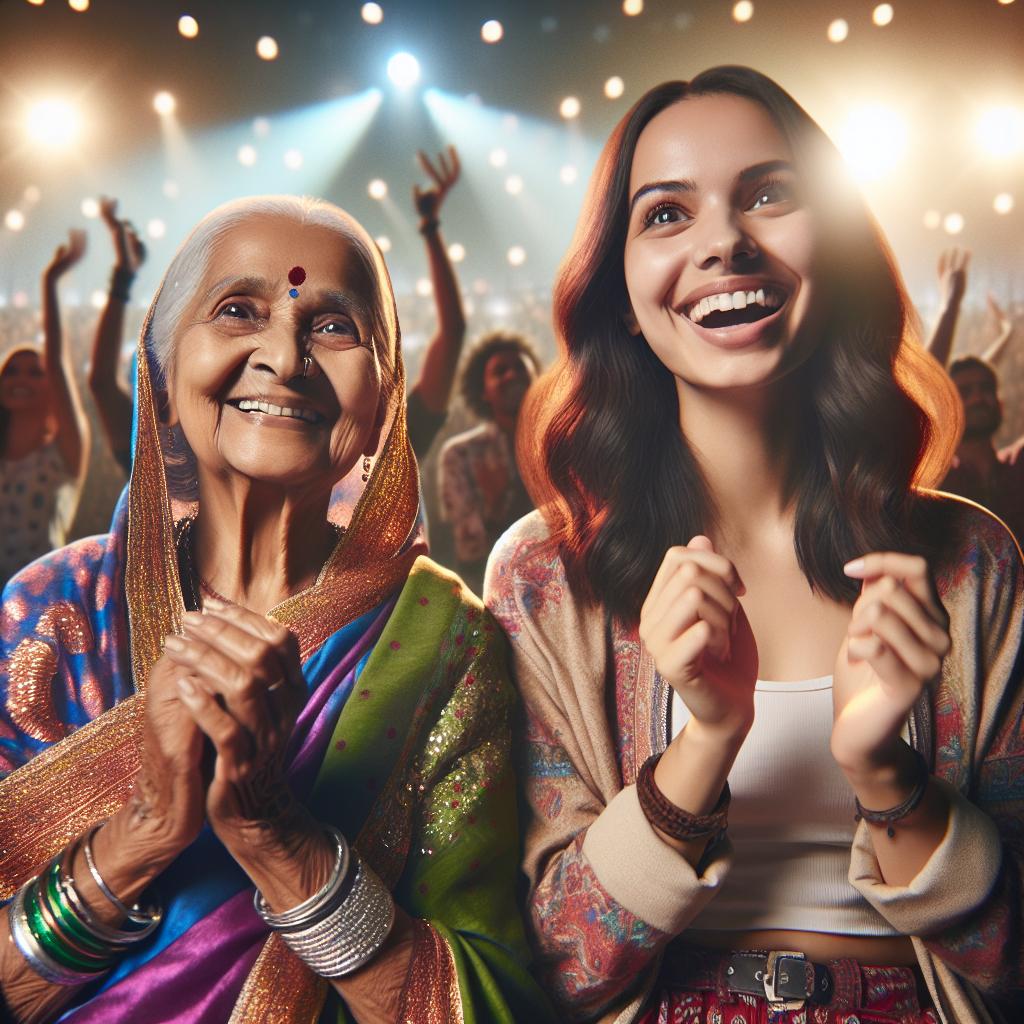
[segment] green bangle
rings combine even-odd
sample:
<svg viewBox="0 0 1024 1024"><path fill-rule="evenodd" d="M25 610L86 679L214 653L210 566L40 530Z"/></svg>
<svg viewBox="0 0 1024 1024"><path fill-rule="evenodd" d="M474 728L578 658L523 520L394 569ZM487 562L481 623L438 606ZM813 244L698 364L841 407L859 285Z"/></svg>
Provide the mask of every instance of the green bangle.
<svg viewBox="0 0 1024 1024"><path fill-rule="evenodd" d="M70 954L92 963L95 970L103 970L112 963L110 950L95 951L76 939L73 934L61 925L47 899L41 879L37 879L35 886L31 893L34 897L41 921Z"/></svg>
<svg viewBox="0 0 1024 1024"><path fill-rule="evenodd" d="M59 926L63 927L76 942L102 956L108 956L119 951L113 943L105 943L90 933L83 923L78 919L73 910L64 898L57 883L58 868L56 862L47 873L45 887L40 888L40 895L56 920Z"/></svg>
<svg viewBox="0 0 1024 1024"><path fill-rule="evenodd" d="M45 922L30 886L26 893L25 907L29 929L33 936L44 952L62 967L84 973L101 973L106 967L76 955Z"/></svg>

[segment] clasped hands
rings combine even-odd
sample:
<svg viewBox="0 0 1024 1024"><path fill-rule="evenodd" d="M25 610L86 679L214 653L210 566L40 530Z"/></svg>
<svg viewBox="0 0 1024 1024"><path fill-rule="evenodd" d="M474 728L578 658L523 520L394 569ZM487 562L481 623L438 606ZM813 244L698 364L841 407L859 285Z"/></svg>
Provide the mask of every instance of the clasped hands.
<svg viewBox="0 0 1024 1024"><path fill-rule="evenodd" d="M893 769L906 762L906 747L899 738L908 714L928 684L937 676L950 645L948 616L940 601L926 561L918 556L887 552L868 554L845 565L845 573L863 583L834 667L831 753L851 780L893 775ZM753 721L753 694L758 666L756 643L739 599L746 591L731 561L716 552L708 537L697 536L687 545L668 550L641 610L640 635L662 677L679 693L700 729L729 743L742 742Z"/></svg>

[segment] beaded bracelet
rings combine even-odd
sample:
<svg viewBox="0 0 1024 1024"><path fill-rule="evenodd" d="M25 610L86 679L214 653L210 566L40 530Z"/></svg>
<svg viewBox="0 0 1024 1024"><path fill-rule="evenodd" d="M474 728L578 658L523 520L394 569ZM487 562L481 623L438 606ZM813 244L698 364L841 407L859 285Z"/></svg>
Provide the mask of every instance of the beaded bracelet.
<svg viewBox="0 0 1024 1024"><path fill-rule="evenodd" d="M924 757L918 750L911 748L915 759L915 784L907 799L895 806L886 810L877 811L864 808L855 796L856 812L854 816L855 821L863 820L873 825L886 825L886 831L889 838L895 837L895 824L910 815L922 801L930 780L930 770Z"/></svg>
<svg viewBox="0 0 1024 1024"><path fill-rule="evenodd" d="M669 801L658 787L654 779L654 770L662 754L655 754L644 762L637 779L637 793L641 808L649 823L671 838L681 841L697 840L712 837L716 839L727 829L727 816L731 795L727 781L712 812L705 815L696 815L679 808Z"/></svg>

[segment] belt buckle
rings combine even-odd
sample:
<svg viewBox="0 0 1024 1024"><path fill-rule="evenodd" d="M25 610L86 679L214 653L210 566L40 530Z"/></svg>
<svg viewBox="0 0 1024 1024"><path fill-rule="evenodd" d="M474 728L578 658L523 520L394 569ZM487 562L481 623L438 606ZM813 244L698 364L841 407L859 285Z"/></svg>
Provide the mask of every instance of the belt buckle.
<svg viewBox="0 0 1024 1024"><path fill-rule="evenodd" d="M767 1000L773 1009L796 1010L803 1009L809 997L810 993L799 999L790 999L777 995L777 988L780 983L785 984L789 982L789 976L781 974L782 965L778 962L783 958L790 958L805 962L807 958L803 953L795 951L773 950L768 952L765 973L763 979L764 992Z"/></svg>

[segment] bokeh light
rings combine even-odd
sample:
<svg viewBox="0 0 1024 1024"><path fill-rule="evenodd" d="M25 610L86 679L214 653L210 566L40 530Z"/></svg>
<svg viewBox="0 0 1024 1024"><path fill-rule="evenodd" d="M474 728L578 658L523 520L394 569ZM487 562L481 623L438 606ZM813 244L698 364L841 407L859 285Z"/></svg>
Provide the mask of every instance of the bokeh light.
<svg viewBox="0 0 1024 1024"><path fill-rule="evenodd" d="M624 83L622 78L618 76L612 76L605 81L604 88L604 93L607 98L612 99L618 99L624 94Z"/></svg>
<svg viewBox="0 0 1024 1024"><path fill-rule="evenodd" d="M197 19L190 15L182 15L178 21L178 32L183 38L190 39L196 38L199 32L199 25Z"/></svg>
<svg viewBox="0 0 1024 1024"><path fill-rule="evenodd" d="M271 124L269 119L263 116L259 116L253 119L252 126L253 134L260 138L265 138L270 135L271 128Z"/></svg>
<svg viewBox="0 0 1024 1024"><path fill-rule="evenodd" d="M88 197L82 200L80 207L81 212L84 217L91 219L98 217L100 213L100 205L97 199L93 197Z"/></svg>
<svg viewBox="0 0 1024 1024"><path fill-rule="evenodd" d="M177 199L180 194L180 188L177 182L171 179L168 179L163 182L162 188L162 192L165 197L169 199Z"/></svg>
<svg viewBox="0 0 1024 1024"><path fill-rule="evenodd" d="M382 253L388 253L393 246L389 237L382 235L376 237L375 241Z"/></svg>
<svg viewBox="0 0 1024 1024"><path fill-rule="evenodd" d="M752 19L754 12L754 6L751 0L740 0L734 6L732 12L732 16L735 21L739 23L745 23Z"/></svg>
<svg viewBox="0 0 1024 1024"><path fill-rule="evenodd" d="M627 16L638 16L644 11L644 0L623 0L622 7L623 13Z"/></svg>
<svg viewBox="0 0 1024 1024"><path fill-rule="evenodd" d="M240 164L247 167L254 166L257 161L258 153L252 145L246 144L238 148L237 154L237 158Z"/></svg>
<svg viewBox="0 0 1024 1024"><path fill-rule="evenodd" d="M1024 113L1021 109L1007 105L1003 105L990 108L982 113L977 122L975 131L977 143L983 151L990 156L998 158L1012 157L1024 149Z"/></svg>
<svg viewBox="0 0 1024 1024"><path fill-rule="evenodd" d="M90 6L90 0L68 0L68 5L72 10L80 13L88 10Z"/></svg>
<svg viewBox="0 0 1024 1024"><path fill-rule="evenodd" d="M943 221L943 228L948 235L958 235L964 230L965 224L965 219L959 212L953 212L946 215Z"/></svg>
<svg viewBox="0 0 1024 1024"><path fill-rule="evenodd" d="M174 113L176 109L176 99L169 91L160 91L154 95L153 102L153 108L160 116L167 116Z"/></svg>
<svg viewBox="0 0 1024 1024"><path fill-rule="evenodd" d="M835 43L841 43L848 37L849 31L849 27L847 21L840 18L832 21L829 25L827 31L827 37L830 42Z"/></svg>
<svg viewBox="0 0 1024 1024"><path fill-rule="evenodd" d="M892 22L894 15L894 10L892 5L888 3L884 3L876 6L873 11L872 18L874 24L879 27L883 27L888 25Z"/></svg>
<svg viewBox="0 0 1024 1024"><path fill-rule="evenodd" d="M27 0L28 3L34 6L42 6L45 2L45 0Z"/></svg>
<svg viewBox="0 0 1024 1024"><path fill-rule="evenodd" d="M1002 215L1010 214L1014 207L1014 197L1009 193L1004 192L996 195L993 201L993 208L996 213Z"/></svg>
<svg viewBox="0 0 1024 1024"><path fill-rule="evenodd" d="M522 178L517 175L510 175L505 182L505 190L511 195L519 195L523 190L524 184Z"/></svg>
<svg viewBox="0 0 1024 1024"><path fill-rule="evenodd" d="M415 291L418 296L425 298L431 296L433 292L433 288L432 283L429 278L423 278L417 279L415 286Z"/></svg>
<svg viewBox="0 0 1024 1024"><path fill-rule="evenodd" d="M369 182L368 189L368 193L370 197L376 200L383 200L388 194L388 185L383 179L374 179Z"/></svg>
<svg viewBox="0 0 1024 1024"><path fill-rule="evenodd" d="M509 264L516 267L523 265L526 260L526 251L522 246L516 245L509 248L507 252L507 259Z"/></svg>
<svg viewBox="0 0 1024 1024"><path fill-rule="evenodd" d="M261 36L257 42L256 47L256 52L259 57L266 61L271 61L276 59L279 54L279 47L277 42L272 36Z"/></svg>
<svg viewBox="0 0 1024 1024"><path fill-rule="evenodd" d="M100 310L106 307L108 294L102 290L97 289L92 292L90 296L90 304L93 309Z"/></svg>
<svg viewBox="0 0 1024 1024"><path fill-rule="evenodd" d="M304 160L302 152L295 148L287 150L284 154L283 159L285 167L290 170L299 170L303 165Z"/></svg>
<svg viewBox="0 0 1024 1024"><path fill-rule="evenodd" d="M378 25L383 21L384 13L381 4L370 2L362 4L361 13L362 20L368 24L373 25Z"/></svg>
<svg viewBox="0 0 1024 1024"><path fill-rule="evenodd" d="M508 158L507 151L501 148L496 148L489 153L488 160L491 166L495 168L502 168L507 164Z"/></svg>
<svg viewBox="0 0 1024 1024"><path fill-rule="evenodd" d="M24 228L26 221L24 214L20 210L12 209L5 214L4 221L5 227L9 230L15 232L21 231Z"/></svg>
<svg viewBox="0 0 1024 1024"><path fill-rule="evenodd" d="M560 180L563 184L568 185L574 184L578 179L578 169L573 165L564 165L560 170L559 174Z"/></svg>
<svg viewBox="0 0 1024 1024"><path fill-rule="evenodd" d="M162 219L154 218L148 221L146 229L146 233L150 239L157 240L165 238L167 230L165 222Z"/></svg>
<svg viewBox="0 0 1024 1024"><path fill-rule="evenodd" d="M581 105L579 99L574 96L567 96L561 102L559 108L560 115L566 120L570 120L579 116L581 109Z"/></svg>
<svg viewBox="0 0 1024 1024"><path fill-rule="evenodd" d="M387 62L387 75L394 85L400 88L412 88L420 79L420 66L418 60L410 53L403 51L393 55Z"/></svg>
<svg viewBox="0 0 1024 1024"><path fill-rule="evenodd" d="M461 243L455 242L448 246L448 256L453 263L460 263L465 259L466 253L465 247Z"/></svg>
<svg viewBox="0 0 1024 1024"><path fill-rule="evenodd" d="M876 104L854 109L848 116L839 135L839 147L848 166L856 179L862 182L876 181L893 169L903 157L907 144L907 127L904 118L891 108Z"/></svg>
<svg viewBox="0 0 1024 1024"><path fill-rule="evenodd" d="M491 44L497 43L503 38L504 32L503 26L500 21L492 19L484 22L481 28L481 37L484 42Z"/></svg>

